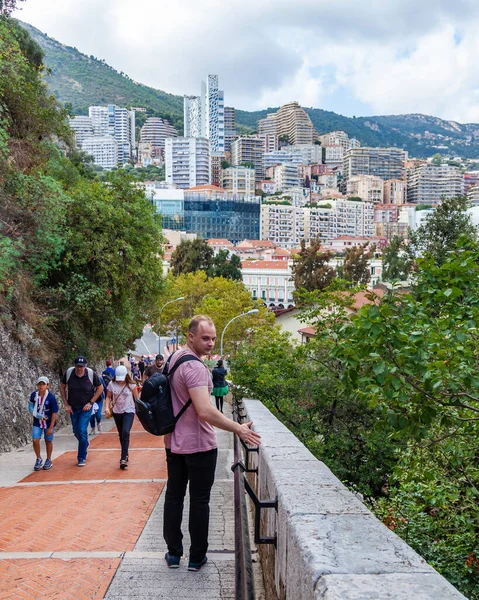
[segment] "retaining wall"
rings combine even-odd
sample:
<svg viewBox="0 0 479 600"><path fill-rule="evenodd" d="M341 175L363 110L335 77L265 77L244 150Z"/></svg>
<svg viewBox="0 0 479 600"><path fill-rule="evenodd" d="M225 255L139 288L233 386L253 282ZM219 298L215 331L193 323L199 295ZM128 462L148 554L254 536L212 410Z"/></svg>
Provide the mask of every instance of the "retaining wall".
<svg viewBox="0 0 479 600"><path fill-rule="evenodd" d="M465 598L400 538L379 521L334 475L323 463L316 459L296 437L261 403L255 400L243 400L250 420L254 420L254 429L262 435L262 443L258 458L252 453L252 463L257 462L258 474L249 474L248 478L261 500L278 499L278 513L273 509L263 509L261 534L265 536L277 535L277 547L261 544L259 548L268 600L419 600L453 600Z"/></svg>

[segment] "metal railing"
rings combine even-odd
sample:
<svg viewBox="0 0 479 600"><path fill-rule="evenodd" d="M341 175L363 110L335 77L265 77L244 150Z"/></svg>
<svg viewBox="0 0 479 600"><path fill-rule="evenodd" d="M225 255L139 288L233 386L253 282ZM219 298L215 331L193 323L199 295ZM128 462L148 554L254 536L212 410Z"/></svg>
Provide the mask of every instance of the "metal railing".
<svg viewBox="0 0 479 600"><path fill-rule="evenodd" d="M255 600L255 592L253 566L249 532L248 511L245 491L250 496L254 506L254 540L256 544L272 544L277 547L277 536L267 537L260 536L261 508L274 508L277 512L278 506L277 499L262 501L258 498L254 490L245 476L245 473L258 473L258 467L251 467L250 454L259 454L259 447L249 447L235 434L234 439L234 464L232 468L234 475L235 530L235 600ZM233 398L233 418L240 424L246 417L242 401Z"/></svg>

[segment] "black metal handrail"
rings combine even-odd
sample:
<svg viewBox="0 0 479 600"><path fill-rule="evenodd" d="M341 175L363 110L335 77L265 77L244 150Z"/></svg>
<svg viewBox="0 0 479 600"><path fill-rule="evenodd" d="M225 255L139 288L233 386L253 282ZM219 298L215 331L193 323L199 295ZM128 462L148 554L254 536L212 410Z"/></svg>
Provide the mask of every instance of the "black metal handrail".
<svg viewBox="0 0 479 600"><path fill-rule="evenodd" d="M254 540L256 544L273 544L277 547L277 536L267 537L262 537L260 533L261 515L261 508L274 508L277 512L278 506L277 499L263 501L259 499L243 473L258 473L258 468L250 466L250 454L259 452L259 447L249 447L235 434L234 439L234 458L235 462L232 468L234 475L235 507L235 550L236 572L235 578L236 588L236 600L254 600L255 596L252 558L249 534L248 515L245 491L249 495L255 507ZM233 417L235 421L241 423L246 416L242 402L233 398ZM242 461L243 457L242 447L246 454L246 464Z"/></svg>

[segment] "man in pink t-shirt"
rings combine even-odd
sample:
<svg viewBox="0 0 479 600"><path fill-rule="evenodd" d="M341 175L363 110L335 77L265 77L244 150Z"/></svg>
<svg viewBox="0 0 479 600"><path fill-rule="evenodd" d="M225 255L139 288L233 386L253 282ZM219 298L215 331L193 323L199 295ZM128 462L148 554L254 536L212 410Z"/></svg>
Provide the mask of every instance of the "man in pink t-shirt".
<svg viewBox="0 0 479 600"><path fill-rule="evenodd" d="M185 493L188 483L190 496L189 528L191 543L188 570L197 571L207 562L210 494L214 479L217 456L217 442L214 427L235 433L246 443L257 446L260 442L260 435L251 430L252 422L239 424L227 418L210 403L212 383L209 371L203 363L197 360L191 360L180 365L172 376L171 387L173 410L176 415L191 397L192 404L179 419L173 432L165 437L168 478L164 509L164 538L168 548L165 558L169 568L178 568L183 551L181 525ZM181 356L188 354L201 358L211 353L216 339L216 330L213 322L208 316L198 315L191 320L188 329L187 348L173 355L169 366L170 370Z"/></svg>

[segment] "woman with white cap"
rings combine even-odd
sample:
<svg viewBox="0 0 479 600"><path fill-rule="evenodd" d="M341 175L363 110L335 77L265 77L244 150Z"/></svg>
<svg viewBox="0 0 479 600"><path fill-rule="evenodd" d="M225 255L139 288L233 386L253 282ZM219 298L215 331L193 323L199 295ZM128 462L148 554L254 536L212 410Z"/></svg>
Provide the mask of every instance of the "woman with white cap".
<svg viewBox="0 0 479 600"><path fill-rule="evenodd" d="M135 401L138 397L136 384L128 373L126 366L121 365L116 368L113 380L108 384L107 391L105 412L107 416L112 413L119 434L121 449L120 468L125 469L128 467L128 454L130 438L130 432L132 427L135 414Z"/></svg>

